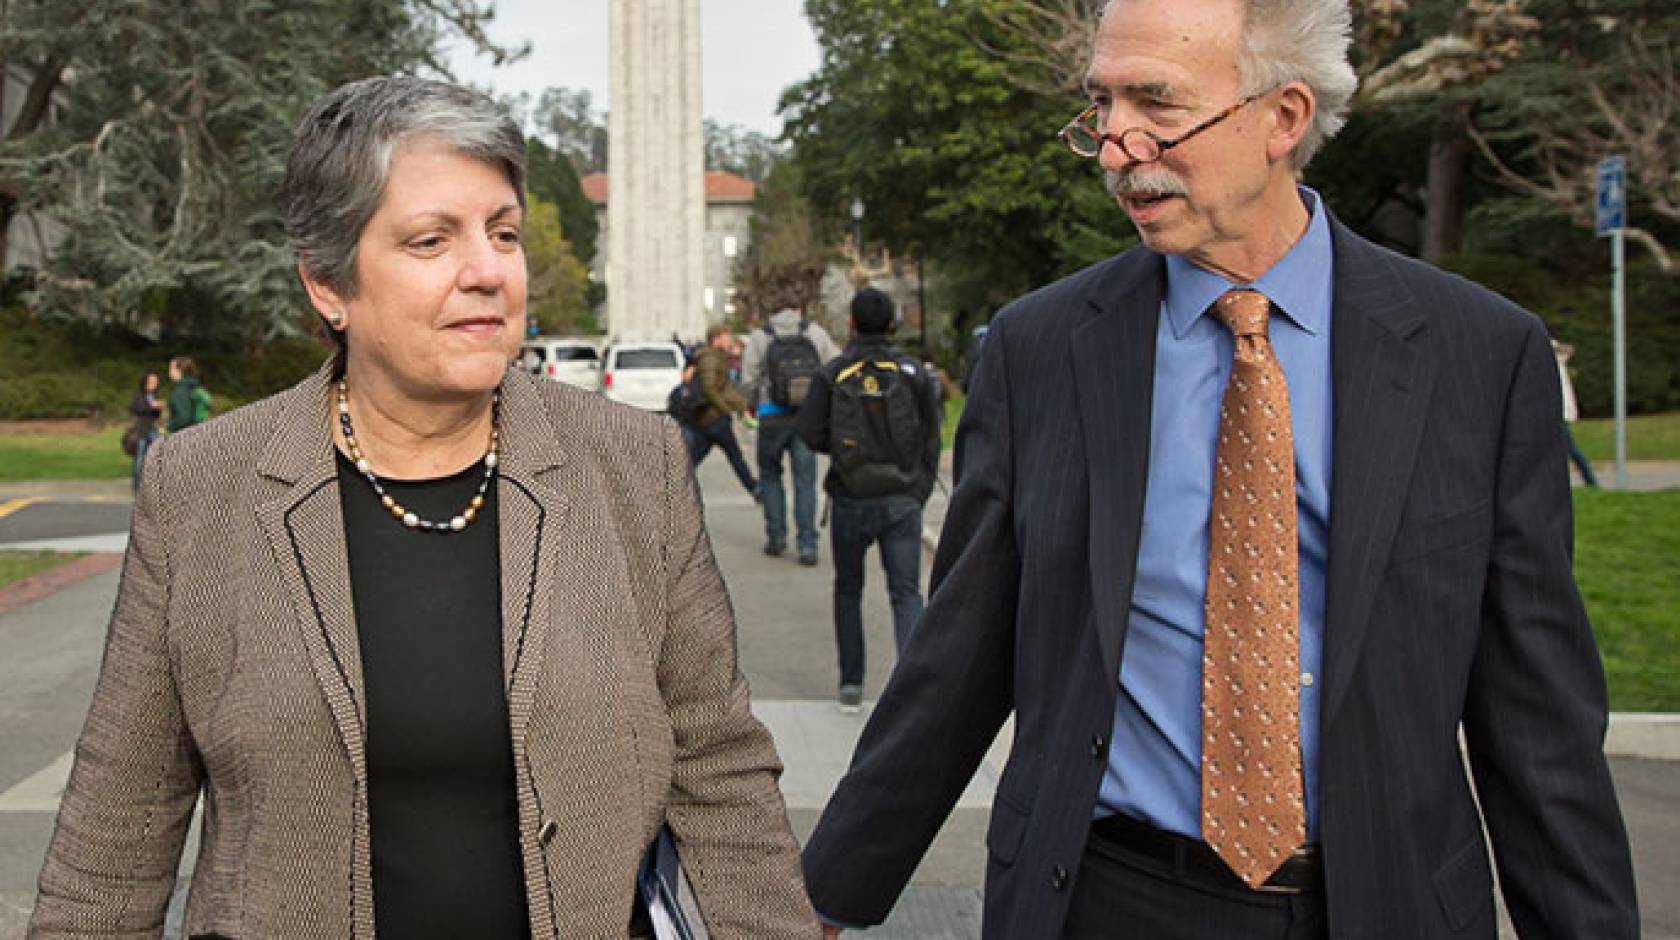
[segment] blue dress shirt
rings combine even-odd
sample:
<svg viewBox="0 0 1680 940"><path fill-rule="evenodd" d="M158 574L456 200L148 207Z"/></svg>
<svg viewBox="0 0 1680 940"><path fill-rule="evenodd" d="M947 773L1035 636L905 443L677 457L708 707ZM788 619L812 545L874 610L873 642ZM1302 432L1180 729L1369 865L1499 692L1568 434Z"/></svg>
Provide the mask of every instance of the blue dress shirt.
<svg viewBox="0 0 1680 940"><path fill-rule="evenodd" d="M1095 815L1123 813L1166 830L1200 839L1201 682L1203 649L1203 607L1208 561L1211 491L1220 404L1231 368L1234 341L1226 328L1205 312L1220 295L1236 285L1177 256L1166 257L1166 289L1156 339L1149 467L1139 556L1125 642L1107 767ZM1330 331L1333 284L1331 237L1317 193L1299 190L1311 216L1307 230L1291 249L1252 285L1275 304L1268 333L1287 380L1293 426L1298 510L1300 610L1300 721L1308 838L1316 840L1319 701L1329 524L1332 424Z"/></svg>

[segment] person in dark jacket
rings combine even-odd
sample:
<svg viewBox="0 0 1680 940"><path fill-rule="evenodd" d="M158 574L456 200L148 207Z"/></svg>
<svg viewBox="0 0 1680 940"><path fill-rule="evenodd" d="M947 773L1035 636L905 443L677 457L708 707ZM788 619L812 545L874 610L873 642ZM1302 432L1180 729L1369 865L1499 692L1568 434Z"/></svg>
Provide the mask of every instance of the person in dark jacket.
<svg viewBox="0 0 1680 940"><path fill-rule="evenodd" d="M157 422L162 412L162 406L157 397L160 381L155 371L144 374L130 404L130 410L135 420L130 432L135 442L132 478L133 486L138 489L141 471L147 450L157 435Z"/></svg>
<svg viewBox="0 0 1680 940"><path fill-rule="evenodd" d="M852 341L839 356L823 368L799 414L799 434L814 450L829 453L854 441L837 442L833 406L836 382L853 380L884 388L886 383L865 371L870 364L885 364L907 387L915 402L915 430L907 436L916 443L908 472L887 471L872 477L867 467L850 476L839 456L831 463L823 486L832 499L832 547L834 562L834 624L839 656L840 679L837 698L843 712L860 710L865 659L862 623L862 597L865 556L871 544L879 543L893 613L896 645L901 650L921 618L920 567L922 548L922 511L937 476L940 447L938 383L924 365L889 342L896 316L892 299L877 288L864 288L854 296L851 306ZM891 422L890 416L874 427L884 431ZM891 414L890 406L882 408L880 414Z"/></svg>
<svg viewBox="0 0 1680 940"><path fill-rule="evenodd" d="M168 371L172 386L168 399L167 430L172 433L201 422L199 403L203 389L197 378L195 365L191 357L181 356L170 360Z"/></svg>
<svg viewBox="0 0 1680 940"><path fill-rule="evenodd" d="M760 498L759 486L746 462L730 421L738 413L749 426L757 426L747 410L746 402L729 379L729 353L734 341L727 327L719 322L708 327L706 344L694 353L693 363L706 404L693 425L685 429L692 464L697 467L715 445L723 450L741 484L756 501Z"/></svg>

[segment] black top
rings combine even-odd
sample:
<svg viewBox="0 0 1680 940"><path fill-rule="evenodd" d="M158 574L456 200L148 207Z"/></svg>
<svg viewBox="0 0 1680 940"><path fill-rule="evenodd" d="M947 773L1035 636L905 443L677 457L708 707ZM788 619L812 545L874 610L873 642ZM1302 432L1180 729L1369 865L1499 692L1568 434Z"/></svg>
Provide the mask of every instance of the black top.
<svg viewBox="0 0 1680 940"><path fill-rule="evenodd" d="M340 452L338 466L355 615L367 695L366 745L376 926L379 936L405 938L527 938L529 931L518 835L515 775L502 666L498 516L493 484L477 519L461 532L440 535L406 528L384 508L368 482ZM467 506L484 472L482 462L451 477L428 481L384 483L394 499L423 518L446 521Z"/></svg>
<svg viewBox="0 0 1680 940"><path fill-rule="evenodd" d="M135 419L134 428L139 436L145 437L154 433L156 429L156 422L162 411L162 406L154 395L138 389L131 398L130 410Z"/></svg>

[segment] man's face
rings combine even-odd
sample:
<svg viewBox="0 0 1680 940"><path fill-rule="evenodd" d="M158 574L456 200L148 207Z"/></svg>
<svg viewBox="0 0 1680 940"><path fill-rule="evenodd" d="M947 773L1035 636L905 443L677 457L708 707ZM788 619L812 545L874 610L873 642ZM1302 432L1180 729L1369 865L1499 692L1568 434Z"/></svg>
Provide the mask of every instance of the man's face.
<svg viewBox="0 0 1680 940"><path fill-rule="evenodd" d="M1105 132L1116 135L1135 126L1165 139L1174 139L1243 97L1237 62L1245 16L1240 0L1115 0L1102 17L1086 85ZM1260 226L1261 197L1280 168L1266 157L1267 99L1263 98L1179 146L1164 151L1159 161L1139 165L1112 143L1105 144L1099 157L1111 190L1150 248L1218 268L1221 258L1240 254L1241 243Z"/></svg>

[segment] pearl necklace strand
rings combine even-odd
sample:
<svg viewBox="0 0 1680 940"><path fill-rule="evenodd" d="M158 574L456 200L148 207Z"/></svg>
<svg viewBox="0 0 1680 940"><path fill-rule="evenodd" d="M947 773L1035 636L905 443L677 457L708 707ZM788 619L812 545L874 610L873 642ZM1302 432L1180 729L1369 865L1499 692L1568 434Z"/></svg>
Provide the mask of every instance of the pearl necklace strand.
<svg viewBox="0 0 1680 940"><path fill-rule="evenodd" d="M442 534L449 534L462 531L473 521L485 503L485 496L498 464L499 430L499 391L492 395L492 427L488 447L483 459L485 470L476 492L462 512L445 522L426 520L406 508L390 495L377 475L373 473L353 433L346 380L340 379L337 384L337 408L340 425L352 462L380 498L382 506L407 528Z"/></svg>

